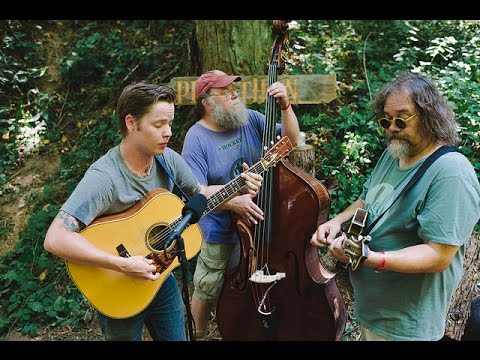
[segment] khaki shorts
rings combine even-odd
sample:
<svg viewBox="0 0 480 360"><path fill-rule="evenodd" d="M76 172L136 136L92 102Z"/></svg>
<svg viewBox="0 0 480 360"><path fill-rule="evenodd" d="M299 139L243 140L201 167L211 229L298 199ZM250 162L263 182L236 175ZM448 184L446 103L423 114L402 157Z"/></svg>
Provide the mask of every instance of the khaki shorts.
<svg viewBox="0 0 480 360"><path fill-rule="evenodd" d="M231 270L235 267L239 259L239 243L229 244L214 244L203 242L199 256L197 258L197 263L193 279L194 285L194 296L201 300L217 300L223 285L225 269Z"/></svg>
<svg viewBox="0 0 480 360"><path fill-rule="evenodd" d="M371 331L363 326L360 326L361 333L360 340L361 341L391 341L391 340L384 337L376 334Z"/></svg>

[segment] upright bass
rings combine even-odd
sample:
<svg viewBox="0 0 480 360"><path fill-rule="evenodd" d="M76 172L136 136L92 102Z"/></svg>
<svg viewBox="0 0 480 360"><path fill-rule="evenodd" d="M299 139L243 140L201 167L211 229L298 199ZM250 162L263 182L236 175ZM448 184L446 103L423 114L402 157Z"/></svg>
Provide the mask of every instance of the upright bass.
<svg viewBox="0 0 480 360"><path fill-rule="evenodd" d="M319 224L327 220L330 207L330 195L321 182L283 158L274 168L265 173L262 187L257 197L257 204L264 212L264 220L252 228L240 219L236 220L236 227L241 243L240 263L233 272L225 274L225 280L217 305L216 315L219 331L223 340L339 340L344 330L346 319L345 305L333 277L326 282L320 271L318 252L309 241ZM289 26L286 21L274 21L273 30L277 37L272 47L269 64L267 87L277 81L277 75L283 71L284 63L281 55ZM266 120L262 147L267 150L275 141L276 129L276 100L267 94L265 112Z"/></svg>

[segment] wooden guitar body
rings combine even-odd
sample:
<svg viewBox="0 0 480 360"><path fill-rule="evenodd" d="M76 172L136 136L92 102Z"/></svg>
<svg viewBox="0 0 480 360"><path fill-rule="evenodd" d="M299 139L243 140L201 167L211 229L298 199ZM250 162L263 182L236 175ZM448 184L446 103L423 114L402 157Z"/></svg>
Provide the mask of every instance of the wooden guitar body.
<svg viewBox="0 0 480 360"><path fill-rule="evenodd" d="M153 252L163 252L163 244L157 244L152 240L159 231L167 226L180 216L184 203L175 195L164 189L158 189L149 193L139 202L125 213L97 219L89 226L80 233L97 247L111 254L121 256L117 247L122 246L130 256L140 255L146 257ZM127 318L137 314L147 307L154 297L170 272L180 264L176 256L168 268L162 272L159 278L154 281L133 277L120 272L107 269L77 264L67 261L67 267L71 277L78 288L98 311L112 318ZM184 239L186 256L189 260L198 253L201 247L202 236L199 224L193 224L186 229L182 235ZM156 244L159 249L154 248Z"/></svg>

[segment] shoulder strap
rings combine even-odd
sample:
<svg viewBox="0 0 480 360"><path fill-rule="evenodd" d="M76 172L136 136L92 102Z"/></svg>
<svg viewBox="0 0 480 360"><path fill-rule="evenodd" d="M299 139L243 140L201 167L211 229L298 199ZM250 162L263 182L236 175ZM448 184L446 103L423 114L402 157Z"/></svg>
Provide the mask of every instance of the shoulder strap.
<svg viewBox="0 0 480 360"><path fill-rule="evenodd" d="M173 183L174 185L185 199L187 201L189 200L189 196L185 193L177 183L174 177L170 171L168 167L164 157L163 154L161 155L155 156L156 161L158 162Z"/></svg>
<svg viewBox="0 0 480 360"><path fill-rule="evenodd" d="M420 167L404 188L400 194L398 195L397 199L408 191L412 186L423 174L428 168L434 162L441 156L449 152L453 152L457 151L457 148L453 146L443 146L438 149L427 158Z"/></svg>
<svg viewBox="0 0 480 360"><path fill-rule="evenodd" d="M457 151L457 148L453 146L442 146L429 156L422 164L410 180L395 199L388 208L384 210L382 214L377 217L374 222L373 222L364 230L363 234L368 234L374 227L380 219L390 208L400 197L406 193L425 172L431 164L435 161L441 156L449 152L453 152Z"/></svg>

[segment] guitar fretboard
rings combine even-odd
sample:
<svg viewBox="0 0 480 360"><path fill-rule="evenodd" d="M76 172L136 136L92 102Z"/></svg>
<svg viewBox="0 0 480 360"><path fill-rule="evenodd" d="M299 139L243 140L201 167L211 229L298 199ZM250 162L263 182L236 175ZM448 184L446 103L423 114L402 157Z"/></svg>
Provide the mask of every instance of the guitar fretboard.
<svg viewBox="0 0 480 360"><path fill-rule="evenodd" d="M204 216L213 210L218 206L224 202L245 185L245 179L241 177L237 177L228 183L219 191L211 195L207 200L207 206L202 216ZM256 174L260 174L264 172L267 168L264 167L261 161L253 165L255 166L250 167L248 171Z"/></svg>
<svg viewBox="0 0 480 360"><path fill-rule="evenodd" d="M257 174L261 174L279 161L288 154L293 148L289 139L285 136L276 143L272 147L265 155L262 159L248 169L248 172ZM226 184L218 191L207 198L207 205L202 215L202 217L206 215L231 197L245 185L245 179L240 176L238 176ZM167 227L167 232L173 231L183 218L179 217L172 222Z"/></svg>

